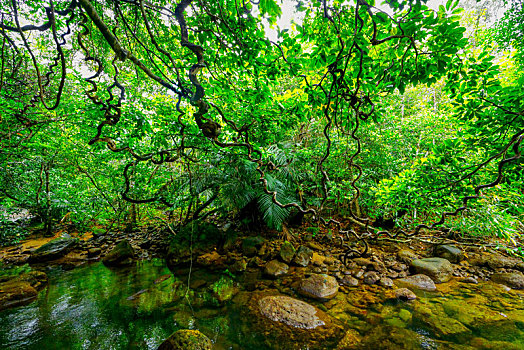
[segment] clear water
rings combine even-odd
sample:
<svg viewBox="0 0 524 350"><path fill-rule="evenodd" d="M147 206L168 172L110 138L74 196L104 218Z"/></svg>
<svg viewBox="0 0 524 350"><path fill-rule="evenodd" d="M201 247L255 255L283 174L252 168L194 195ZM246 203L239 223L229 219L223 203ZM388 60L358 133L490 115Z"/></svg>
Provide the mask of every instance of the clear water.
<svg viewBox="0 0 524 350"><path fill-rule="evenodd" d="M243 317L234 303L227 307L215 304L210 298L210 284L228 278L226 274L211 274L201 271L192 271L192 281L202 280L206 286L193 291L187 287L187 276L176 280L160 260L138 262L134 268L110 269L97 263L67 271L56 268L48 271L49 286L39 293L38 299L29 305L0 312L0 349L101 349L154 349L174 331L185 328L198 329L213 340L217 349L309 349L308 343L297 342L293 345L283 345L282 340L253 327L249 319ZM383 288L362 286L347 294L339 293L335 299L325 304L309 301L340 321L347 331L352 331L358 340L351 349L524 349L524 292L510 291L491 283L468 285L455 283L439 286L440 294L419 294L417 301L408 303L386 301ZM277 281L277 289L292 294L292 288L279 286Z"/></svg>

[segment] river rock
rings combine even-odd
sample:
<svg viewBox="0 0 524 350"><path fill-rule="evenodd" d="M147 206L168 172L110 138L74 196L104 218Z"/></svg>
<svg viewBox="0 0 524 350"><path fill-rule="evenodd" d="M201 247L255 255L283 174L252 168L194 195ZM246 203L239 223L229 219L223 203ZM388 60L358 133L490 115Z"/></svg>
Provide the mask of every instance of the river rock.
<svg viewBox="0 0 524 350"><path fill-rule="evenodd" d="M398 279L394 282L400 287L408 288L412 290L435 291L437 289L432 279L426 275L422 274L418 274L416 275L408 276L404 278Z"/></svg>
<svg viewBox="0 0 524 350"><path fill-rule="evenodd" d="M412 262L414 260L418 259L418 257L413 251L406 249L404 249L397 252L397 256L398 260L404 263L408 264Z"/></svg>
<svg viewBox="0 0 524 350"><path fill-rule="evenodd" d="M101 254L102 250L100 248L96 247L88 249L87 253L89 258L93 258L99 256Z"/></svg>
<svg viewBox="0 0 524 350"><path fill-rule="evenodd" d="M464 255L463 251L459 248L453 245L439 245L435 247L434 253L435 257L438 257L446 259L452 263L458 263L463 260L464 260Z"/></svg>
<svg viewBox="0 0 524 350"><path fill-rule="evenodd" d="M17 277L16 276L16 280L23 282L27 282L34 288L38 291L39 291L46 287L48 283L48 278L46 274L44 272L40 271L32 271L22 274Z"/></svg>
<svg viewBox="0 0 524 350"><path fill-rule="evenodd" d="M264 316L274 321L281 322L296 328L313 329L326 324L319 315L323 314L319 309L303 301L286 296L267 296L259 300L259 310Z"/></svg>
<svg viewBox="0 0 524 350"><path fill-rule="evenodd" d="M380 280L380 277L377 272L373 271L369 271L364 274L363 282L366 284L371 285L373 285L374 284Z"/></svg>
<svg viewBox="0 0 524 350"><path fill-rule="evenodd" d="M494 254L492 255L491 255L486 258L486 262L489 267L493 269L508 268L512 268L514 267L520 262L519 259L504 256L500 254Z"/></svg>
<svg viewBox="0 0 524 350"><path fill-rule="evenodd" d="M410 300L414 300L417 298L416 296L410 289L406 288L398 288L400 289L396 289L393 293L396 299L403 300L407 301Z"/></svg>
<svg viewBox="0 0 524 350"><path fill-rule="evenodd" d="M313 251L309 248L305 246L300 246L297 251L293 260L294 263L299 266L305 267L309 264L311 260L313 255Z"/></svg>
<svg viewBox="0 0 524 350"><path fill-rule="evenodd" d="M134 250L129 241L123 240L116 245L102 260L104 265L111 267L115 267L128 266L134 264Z"/></svg>
<svg viewBox="0 0 524 350"><path fill-rule="evenodd" d="M506 285L507 286L513 289L518 289L516 290L524 289L524 275L521 273L514 272L512 273L496 273L491 276L491 280L497 283Z"/></svg>
<svg viewBox="0 0 524 350"><path fill-rule="evenodd" d="M74 238L67 237L65 238L58 238L51 241L43 245L37 249L30 255L29 260L30 263L39 263L57 259L67 254L71 250L78 244L78 239Z"/></svg>
<svg viewBox="0 0 524 350"><path fill-rule="evenodd" d="M350 275L344 275L340 282L342 285L354 287L354 286L358 286L359 282L358 279L357 279Z"/></svg>
<svg viewBox="0 0 524 350"><path fill-rule="evenodd" d="M244 255L249 256L253 256L257 254L258 249L260 249L265 241L264 237L258 236L254 236L256 237L249 237L245 238L242 242L242 250Z"/></svg>
<svg viewBox="0 0 524 350"><path fill-rule="evenodd" d="M264 273L269 276L274 278L277 277L284 275L288 272L289 266L286 264L277 260L272 260L266 264L264 268Z"/></svg>
<svg viewBox="0 0 524 350"><path fill-rule="evenodd" d="M37 296L37 292L45 287L48 282L47 276L45 273L38 271L31 271L12 278L11 278L0 283L0 311L9 308L25 305L33 301Z"/></svg>
<svg viewBox="0 0 524 350"><path fill-rule="evenodd" d="M186 329L184 330L180 330L174 333L161 344L158 348L158 350L211 350L213 345L212 341L206 336L198 330L190 330Z"/></svg>
<svg viewBox="0 0 524 350"><path fill-rule="evenodd" d="M240 314L242 319L245 323L243 326L249 337L245 337L244 349L271 349L275 350L306 349L316 350L333 349L344 335L344 329L340 321L331 317L324 312L306 302L285 295L275 295L275 291L270 292L240 293L233 304Z"/></svg>
<svg viewBox="0 0 524 350"><path fill-rule="evenodd" d="M296 250L293 245L293 244L287 241L285 241L282 245L280 249L280 256L282 260L288 264L292 262L294 255L295 257Z"/></svg>
<svg viewBox="0 0 524 350"><path fill-rule="evenodd" d="M335 297L338 292L338 288L339 286L337 280L332 276L324 274L314 274L300 282L299 292L305 296L323 301L326 301Z"/></svg>
<svg viewBox="0 0 524 350"><path fill-rule="evenodd" d="M387 277L382 277L377 283L383 287L385 287L389 288L393 286L394 285L393 280Z"/></svg>
<svg viewBox="0 0 524 350"><path fill-rule="evenodd" d="M440 258L424 258L412 261L411 267L415 272L417 274L423 274L428 276L436 283L441 283L446 282L450 280L453 273L453 268L451 264L448 260Z"/></svg>
<svg viewBox="0 0 524 350"><path fill-rule="evenodd" d="M0 283L0 311L10 308L28 304L36 298L38 293L36 289L29 284L29 282L14 279L6 282Z"/></svg>
<svg viewBox="0 0 524 350"><path fill-rule="evenodd" d="M216 250L213 250L213 251L203 254L197 257L196 261L198 265L212 269L224 269L225 267L225 261L224 257L219 254Z"/></svg>

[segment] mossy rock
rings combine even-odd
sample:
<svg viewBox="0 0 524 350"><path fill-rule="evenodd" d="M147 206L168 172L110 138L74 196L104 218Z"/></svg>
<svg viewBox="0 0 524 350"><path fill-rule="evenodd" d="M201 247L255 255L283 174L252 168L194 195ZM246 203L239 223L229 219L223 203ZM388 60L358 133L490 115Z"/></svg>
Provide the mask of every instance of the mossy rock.
<svg viewBox="0 0 524 350"><path fill-rule="evenodd" d="M55 260L67 254L71 250L78 245L78 239L72 238L66 237L68 238L58 238L51 241L43 245L34 251L31 255L29 259L29 263L40 263Z"/></svg>
<svg viewBox="0 0 524 350"><path fill-rule="evenodd" d="M180 330L175 332L158 347L158 350L208 350L212 349L212 343L210 339L198 330Z"/></svg>
<svg viewBox="0 0 524 350"><path fill-rule="evenodd" d="M116 245L102 260L104 265L110 267L115 267L128 266L134 264L134 257L135 253L133 248L128 240L123 240Z"/></svg>

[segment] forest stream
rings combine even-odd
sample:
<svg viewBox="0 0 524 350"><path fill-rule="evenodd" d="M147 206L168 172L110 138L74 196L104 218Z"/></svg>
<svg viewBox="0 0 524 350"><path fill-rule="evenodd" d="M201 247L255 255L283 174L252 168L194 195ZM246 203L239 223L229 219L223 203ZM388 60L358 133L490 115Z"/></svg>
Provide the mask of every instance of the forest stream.
<svg viewBox="0 0 524 350"><path fill-rule="evenodd" d="M388 296L388 289L375 285L361 285L338 292L334 298L323 302L297 296L293 284L281 279L273 280L265 291L249 290L250 279L261 279L261 275L245 274L241 277L226 273L197 268L181 270L175 277L166 266L163 259L138 261L130 267L111 269L98 262L88 264L67 271L58 266L47 268L49 284L31 304L0 312L0 349L155 349L173 332L182 329L197 329L212 340L214 349L313 349L317 348L364 349L524 349L524 293L489 281L476 284L462 283L453 278L450 282L439 284L436 292L416 291L416 300L402 301ZM320 327L293 328L282 323L265 320L253 302L269 295L286 295L304 300L325 316L319 316L325 323Z"/></svg>

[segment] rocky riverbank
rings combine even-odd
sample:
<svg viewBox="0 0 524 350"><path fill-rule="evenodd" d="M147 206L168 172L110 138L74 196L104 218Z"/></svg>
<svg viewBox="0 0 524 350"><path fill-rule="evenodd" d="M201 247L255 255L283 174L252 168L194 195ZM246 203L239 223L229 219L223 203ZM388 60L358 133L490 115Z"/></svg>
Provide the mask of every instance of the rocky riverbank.
<svg viewBox="0 0 524 350"><path fill-rule="evenodd" d="M101 259L107 267L116 268L132 265L137 258L164 257L174 276L187 276L188 286L175 286L186 294L189 289L193 307L213 307L220 308L232 303L243 316L254 321L250 326L265 334L271 334L269 348L289 349L297 343L320 349L327 344L332 348L344 349L359 348L385 335L369 332L371 310L382 319L396 326L408 326L415 315L422 324L440 337L458 339L488 324L511 328L524 323L524 274L524 264L521 260L496 251L487 252L476 247L447 244L432 245L413 240L409 243L376 242L371 245L367 256L350 259L344 264L340 259L343 249L330 240L319 241L305 238L292 243L274 238L230 234L219 244L210 240L192 244L193 238L181 237L170 242L161 236L149 236L144 233L123 234L110 233L82 239L66 236L52 240L38 247L25 244L0 251L4 264L15 265L31 264L33 276L16 275L0 278L0 310L30 302L45 285L44 271L51 263L67 269ZM514 303L501 300L498 312L487 306L484 294L486 290L497 294L512 292ZM411 347L402 343L404 334L395 330L383 348ZM448 302L429 304L419 299L425 293L451 298ZM213 271L224 276L215 280L200 279L197 270ZM408 307L397 313L388 307L392 303L407 303ZM456 300L465 301L463 295L468 295L469 311L465 312ZM485 347L489 339L474 340ZM511 338L507 343L496 345L511 348ZM201 236L197 229L193 231L196 238ZM129 296L131 301L141 296ZM209 344L196 337L201 344Z"/></svg>

